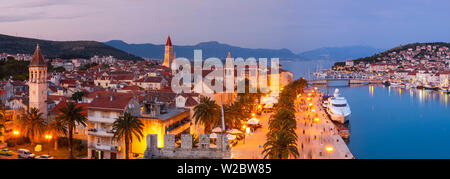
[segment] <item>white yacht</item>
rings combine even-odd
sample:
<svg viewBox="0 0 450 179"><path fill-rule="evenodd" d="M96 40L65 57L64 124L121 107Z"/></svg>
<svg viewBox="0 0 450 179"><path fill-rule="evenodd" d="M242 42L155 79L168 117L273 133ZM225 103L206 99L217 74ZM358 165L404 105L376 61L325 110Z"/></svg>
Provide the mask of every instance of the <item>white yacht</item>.
<svg viewBox="0 0 450 179"><path fill-rule="evenodd" d="M336 89L333 97L328 98L327 112L328 112L332 119L332 120L342 123L349 119L346 118L351 114L351 111L349 105L344 97L339 96L339 91L340 90Z"/></svg>

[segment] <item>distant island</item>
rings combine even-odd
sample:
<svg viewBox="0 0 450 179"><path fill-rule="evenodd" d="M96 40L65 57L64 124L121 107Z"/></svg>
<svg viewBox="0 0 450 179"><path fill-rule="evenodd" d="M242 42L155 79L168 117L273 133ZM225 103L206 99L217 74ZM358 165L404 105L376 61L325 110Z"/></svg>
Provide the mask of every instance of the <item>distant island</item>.
<svg viewBox="0 0 450 179"><path fill-rule="evenodd" d="M5 35L0 34L0 53L17 54L33 54L37 44L39 44L43 52L45 52L45 58L53 59L54 58L68 59L77 58L90 58L94 56L113 56L118 59L129 60L143 60L142 58L104 44L100 42L92 41L54 41L37 39L20 37L11 36Z"/></svg>
<svg viewBox="0 0 450 179"><path fill-rule="evenodd" d="M429 43L412 43L398 46L380 53L375 54L371 56L353 59L352 59L354 64L357 64L361 62L366 63L377 63L381 62L386 63L392 63L396 64L401 62L405 60L417 59L415 60L426 59L435 60L441 58L442 54L438 50L439 48L444 47L450 48L450 43L442 42L431 42ZM405 57L404 53L411 52L412 51L418 51L413 56L409 57ZM345 62L336 62L333 66L335 67L340 66L345 66ZM432 49L426 49L430 47Z"/></svg>

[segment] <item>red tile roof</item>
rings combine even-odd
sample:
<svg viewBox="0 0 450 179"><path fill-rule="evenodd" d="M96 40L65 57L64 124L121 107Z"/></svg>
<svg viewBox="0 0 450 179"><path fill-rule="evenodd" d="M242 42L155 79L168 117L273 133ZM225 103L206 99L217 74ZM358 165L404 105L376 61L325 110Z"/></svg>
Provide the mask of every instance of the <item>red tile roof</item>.
<svg viewBox="0 0 450 179"><path fill-rule="evenodd" d="M132 94L120 93L105 93L107 94L99 95L100 96L94 98L94 100L88 105L88 109L101 110L123 111L126 109L131 100L132 100L133 96Z"/></svg>
<svg viewBox="0 0 450 179"><path fill-rule="evenodd" d="M53 114L57 114L61 111L58 111L63 107L67 105L67 102L64 100L59 103L55 107L51 112ZM82 109L83 109L81 113L87 117L87 109L88 103L76 103L76 107L82 107Z"/></svg>
<svg viewBox="0 0 450 179"><path fill-rule="evenodd" d="M138 86L126 86L122 88L122 90L126 90L137 91L143 90L145 89Z"/></svg>

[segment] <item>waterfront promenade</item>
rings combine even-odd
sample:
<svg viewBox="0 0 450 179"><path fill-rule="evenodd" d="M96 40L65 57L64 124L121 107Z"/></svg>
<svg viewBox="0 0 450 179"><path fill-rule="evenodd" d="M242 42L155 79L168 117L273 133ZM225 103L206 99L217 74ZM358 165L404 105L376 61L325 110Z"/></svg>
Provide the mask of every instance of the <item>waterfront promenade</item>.
<svg viewBox="0 0 450 179"><path fill-rule="evenodd" d="M261 123L263 127L258 129L252 133L248 134L246 134L245 140L241 141L235 146L231 149L232 157L234 159L262 159L265 157L262 153L263 149L264 150L263 146L266 141L266 134L269 132L268 125L269 120L271 113L269 114L264 114L259 117Z"/></svg>
<svg viewBox="0 0 450 179"><path fill-rule="evenodd" d="M297 114L296 112L297 127L298 143L300 158L305 159L352 159L353 156L349 149L339 134L335 126L328 117L326 113L321 106L320 97L317 95L309 98L310 100L301 101L299 98L296 103ZM314 104L309 107L309 103ZM315 112L312 112L314 108Z"/></svg>
<svg viewBox="0 0 450 179"><path fill-rule="evenodd" d="M298 137L298 150L300 154L299 159L351 159L354 157L343 140L339 135L337 129L320 106L320 98L312 96L310 101L303 103L299 100L296 101L297 110L296 114L297 126L296 132ZM269 131L268 126L268 122L271 114L264 114L259 117L263 127L250 134L246 134L245 144L243 140L231 149L232 158L237 159L263 159L264 157L261 153L263 150L263 146L266 141L266 135ZM319 115L319 120L312 123L309 117L313 116L312 108L316 109L316 113ZM308 103L312 103L314 107L308 107ZM326 150L327 146L330 150Z"/></svg>

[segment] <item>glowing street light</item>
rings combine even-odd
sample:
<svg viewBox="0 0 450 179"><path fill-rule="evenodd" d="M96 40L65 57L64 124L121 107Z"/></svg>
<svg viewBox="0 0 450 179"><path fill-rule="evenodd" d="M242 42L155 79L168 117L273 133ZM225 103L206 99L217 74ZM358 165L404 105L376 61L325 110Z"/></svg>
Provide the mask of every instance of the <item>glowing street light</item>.
<svg viewBox="0 0 450 179"><path fill-rule="evenodd" d="M46 134L48 135L45 135L46 140L47 138L48 144L47 146L48 150L48 155L50 155L50 140L52 139L52 135Z"/></svg>
<svg viewBox="0 0 450 179"><path fill-rule="evenodd" d="M255 117L255 113L252 113L252 117Z"/></svg>
<svg viewBox="0 0 450 179"><path fill-rule="evenodd" d="M17 136L19 135L19 131L18 130L14 130L13 132L15 143L15 147L17 144Z"/></svg>
<svg viewBox="0 0 450 179"><path fill-rule="evenodd" d="M328 152L329 158L330 160L331 156L330 158L331 152L335 149L333 147L329 146L324 149Z"/></svg>
<svg viewBox="0 0 450 179"><path fill-rule="evenodd" d="M316 110L315 109L311 109L311 112L316 112Z"/></svg>
<svg viewBox="0 0 450 179"><path fill-rule="evenodd" d="M321 120L317 117L315 118L314 119L315 122L319 122Z"/></svg>

